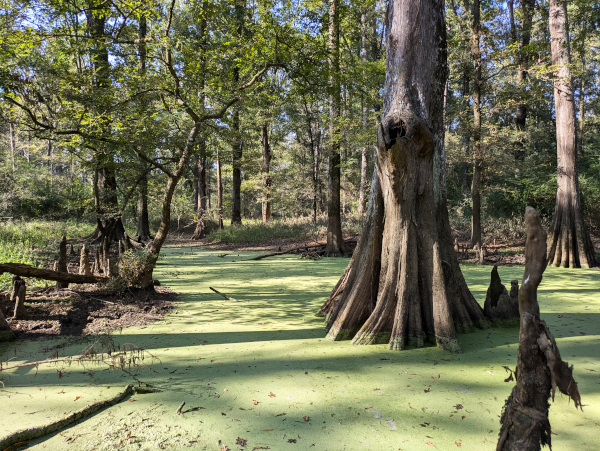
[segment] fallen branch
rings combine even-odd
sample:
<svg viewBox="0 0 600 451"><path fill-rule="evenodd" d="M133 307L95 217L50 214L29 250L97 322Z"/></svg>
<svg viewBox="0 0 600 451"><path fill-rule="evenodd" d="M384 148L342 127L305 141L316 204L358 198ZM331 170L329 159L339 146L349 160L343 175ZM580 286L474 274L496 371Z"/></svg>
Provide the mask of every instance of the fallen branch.
<svg viewBox="0 0 600 451"><path fill-rule="evenodd" d="M319 255L324 255L325 253L326 243L320 243L315 245L304 245L295 247L287 250L283 250L260 255L249 259L246 261L254 261L275 256L282 255L290 254L307 253ZM353 239L345 240L346 247L353 248L356 246L357 241Z"/></svg>
<svg viewBox="0 0 600 451"><path fill-rule="evenodd" d="M18 443L27 441L42 437L59 430L81 419L89 416L105 408L116 404L131 395L158 392L161 390L138 387L135 387L131 384L126 386L123 390L107 400L99 401L89 405L65 417L42 426L26 428L12 433L0 440L0 450L4 450Z"/></svg>
<svg viewBox="0 0 600 451"><path fill-rule="evenodd" d="M70 273L50 270L48 269L36 268L29 265L17 263L0 263L0 275L7 272L22 277L31 277L40 279L51 280L68 283L74 283L78 284L85 283L98 283L108 281L108 277L99 276L74 274Z"/></svg>
<svg viewBox="0 0 600 451"><path fill-rule="evenodd" d="M237 301L237 299L232 298L229 296L219 291L212 287L209 287L212 291L216 293L222 297L227 300Z"/></svg>

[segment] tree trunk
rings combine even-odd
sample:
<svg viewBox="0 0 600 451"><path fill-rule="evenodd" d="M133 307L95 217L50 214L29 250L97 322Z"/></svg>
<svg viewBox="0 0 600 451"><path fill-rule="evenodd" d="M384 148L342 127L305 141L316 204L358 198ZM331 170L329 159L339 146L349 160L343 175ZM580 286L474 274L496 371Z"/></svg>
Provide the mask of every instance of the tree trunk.
<svg viewBox="0 0 600 451"><path fill-rule="evenodd" d="M192 239L197 240L206 237L206 226L205 221L207 197L206 174L206 152L204 140L201 140L199 148L201 149L195 163L197 176L195 190L197 192L196 203L196 227Z"/></svg>
<svg viewBox="0 0 600 451"><path fill-rule="evenodd" d="M222 230L224 226L223 223L223 192L222 175L220 154L217 148L217 198L218 220L218 229Z"/></svg>
<svg viewBox="0 0 600 451"><path fill-rule="evenodd" d="M570 54L566 4L560 0L550 0L549 26L551 39L552 64L555 68L554 94L556 117L557 161L557 181L558 185L554 215L551 227L550 240L548 244L548 262L556 266L569 267L590 267L596 264L594 248L584 222L579 190L577 160L574 98L571 82Z"/></svg>
<svg viewBox="0 0 600 451"><path fill-rule="evenodd" d="M481 113L481 94L482 62L480 44L480 0L473 0L472 9L472 26L471 49L474 65L473 90L472 98L473 110L473 128L472 132L473 142L473 174L471 194L472 198L471 247L481 250L482 244L481 215L481 182L483 158L481 139L481 130L482 126Z"/></svg>
<svg viewBox="0 0 600 451"><path fill-rule="evenodd" d="M408 346L422 346L429 340L450 351L459 350L456 333L487 325L482 310L469 291L460 270L453 248L446 205L443 113L444 91L447 74L444 5L443 0L395 0L390 2L387 14L387 42L388 54L384 95L384 115L377 137L377 157L366 221L357 247L348 267L320 312L326 315L329 329L328 338L335 340L353 338L353 343L364 344L388 342L390 349L400 350Z"/></svg>
<svg viewBox="0 0 600 451"><path fill-rule="evenodd" d="M138 189L138 220L137 231L136 233L138 241L147 241L151 239L149 222L148 199L148 182L147 175L144 175L140 182Z"/></svg>
<svg viewBox="0 0 600 451"><path fill-rule="evenodd" d="M551 394L553 399L556 388L573 399L576 407L582 406L577 386L572 376L572 367L562 360L556 343L545 322L540 319L539 305L537 299L537 290L546 266L546 233L540 224L538 216L533 208L527 206L525 218L527 240L525 251L526 260L523 281L518 295L520 323L518 358L516 372L516 384L506 402L501 418L501 427L497 450L532 450L539 450L541 445L551 445L551 430L548 418L548 400Z"/></svg>
<svg viewBox="0 0 600 451"><path fill-rule="evenodd" d="M119 240L123 237L124 229L118 204L114 154L101 143L99 143L95 153L95 197L97 221L97 229L93 236L97 242L101 242L106 236L110 241ZM105 26L108 15L106 11L106 6L92 2L86 11L88 32L92 42L91 56L94 67L94 90L99 103L97 107L99 135L108 139L111 133L110 120L105 114L105 110L110 110L110 73L109 54L106 42Z"/></svg>
<svg viewBox="0 0 600 451"><path fill-rule="evenodd" d="M242 225L241 208L241 169L243 150L243 146L241 133L240 116L240 109L237 105L233 112L232 128L233 132L232 149L232 211L231 224ZM244 20L246 4L245 0L235 0L235 17L237 28L237 32L240 38L244 32ZM233 75L235 84L238 84L240 79L239 67L235 66Z"/></svg>
<svg viewBox="0 0 600 451"><path fill-rule="evenodd" d="M60 272L47 269L37 268L28 265L16 263L0 263L0 275L6 272L23 277L32 277L42 279L66 282L69 283L91 283L106 282L109 278L100 276L88 276L76 274Z"/></svg>
<svg viewBox="0 0 600 451"><path fill-rule="evenodd" d="M365 143L361 148L360 182L359 189L359 196L357 212L359 216L363 215L366 209L366 199L367 169L368 164L367 155L367 144ZM366 12L361 13L361 57L365 64L368 60L367 47L367 23ZM363 131L365 135L368 128L368 118L367 99L364 93L362 97L361 118ZM366 78L366 73L362 75Z"/></svg>
<svg viewBox="0 0 600 451"><path fill-rule="evenodd" d="M339 37L340 31L339 0L329 0L329 82L330 86L329 103L329 142L328 165L329 169L328 178L328 213L327 236L326 255L345 255L347 251L343 238L341 224L340 188L341 183L340 154L340 107L341 101L340 80Z"/></svg>
<svg viewBox="0 0 600 451"><path fill-rule="evenodd" d="M268 124L264 123L262 127L262 149L263 163L262 167L263 177L263 188L262 211L262 219L263 225L272 222L271 207L271 190L270 165L272 157L268 134Z"/></svg>
<svg viewBox="0 0 600 451"><path fill-rule="evenodd" d="M81 250L80 255L79 274L82 275L88 276L92 275L92 272L90 267L89 258L89 251L86 245L84 243Z"/></svg>

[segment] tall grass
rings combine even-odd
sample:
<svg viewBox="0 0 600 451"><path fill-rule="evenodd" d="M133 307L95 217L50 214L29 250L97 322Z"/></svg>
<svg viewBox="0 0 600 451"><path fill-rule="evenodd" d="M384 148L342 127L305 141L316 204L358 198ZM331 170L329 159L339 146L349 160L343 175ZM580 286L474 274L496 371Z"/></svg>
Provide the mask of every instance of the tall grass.
<svg viewBox="0 0 600 451"><path fill-rule="evenodd" d="M11 221L0 223L0 263L22 263L38 267L45 259L54 258L58 251L58 245L62 236L66 235L68 239L77 239L91 234L94 230L95 225L87 223L80 223L68 221L59 221L31 220L27 221ZM5 273L0 276L0 290L7 290L13 275Z"/></svg>

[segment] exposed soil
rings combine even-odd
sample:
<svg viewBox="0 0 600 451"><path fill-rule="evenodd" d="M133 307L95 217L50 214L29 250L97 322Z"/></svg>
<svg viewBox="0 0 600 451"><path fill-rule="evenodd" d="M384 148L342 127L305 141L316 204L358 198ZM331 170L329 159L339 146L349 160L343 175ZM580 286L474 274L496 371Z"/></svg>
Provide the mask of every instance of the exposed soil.
<svg viewBox="0 0 600 451"><path fill-rule="evenodd" d="M13 311L3 310L18 338L41 338L45 336L68 335L86 335L104 333L131 326L139 326L161 319L172 307L177 298L175 293L164 287L156 286L154 292L142 290L128 290L123 293L111 294L92 285L76 285L71 288L57 291L54 287L42 289L33 289L27 292L27 302L26 307L29 318L25 320L10 320ZM4 308L10 310L13 306L8 306L5 300ZM9 298L8 293L4 293L5 297Z"/></svg>

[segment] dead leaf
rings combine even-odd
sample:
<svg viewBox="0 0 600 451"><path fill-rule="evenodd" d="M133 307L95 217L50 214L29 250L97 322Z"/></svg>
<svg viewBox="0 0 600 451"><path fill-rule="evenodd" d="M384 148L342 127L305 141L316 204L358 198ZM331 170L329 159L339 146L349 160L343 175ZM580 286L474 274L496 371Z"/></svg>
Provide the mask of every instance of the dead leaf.
<svg viewBox="0 0 600 451"><path fill-rule="evenodd" d="M431 441L427 441L426 444L430 446L435 448L436 447Z"/></svg>
<svg viewBox="0 0 600 451"><path fill-rule="evenodd" d="M466 417L465 416L461 416L461 418L463 421Z"/></svg>
<svg viewBox="0 0 600 451"><path fill-rule="evenodd" d="M275 429L266 429L263 431L268 432L270 432L274 430Z"/></svg>
<svg viewBox="0 0 600 451"><path fill-rule="evenodd" d="M268 396L272 398L276 397L276 395L274 393L270 392Z"/></svg>
<svg viewBox="0 0 600 451"><path fill-rule="evenodd" d="M75 400L73 401L76 401L82 397L80 396L76 396Z"/></svg>
<svg viewBox="0 0 600 451"><path fill-rule="evenodd" d="M239 437L236 440L236 445L239 445L245 448L247 445L247 440Z"/></svg>
<svg viewBox="0 0 600 451"><path fill-rule="evenodd" d="M304 416L303 419L306 423L307 422L310 420L310 417L308 416Z"/></svg>
<svg viewBox="0 0 600 451"><path fill-rule="evenodd" d="M253 405L257 405L259 402L257 400L253 400Z"/></svg>
<svg viewBox="0 0 600 451"><path fill-rule="evenodd" d="M428 388L423 391L426 393L427 393L431 391L431 388Z"/></svg>
<svg viewBox="0 0 600 451"><path fill-rule="evenodd" d="M63 388L60 392L57 392L57 394L64 394L65 393Z"/></svg>
<svg viewBox="0 0 600 451"><path fill-rule="evenodd" d="M288 443L297 443L296 439L288 439Z"/></svg>
<svg viewBox="0 0 600 451"><path fill-rule="evenodd" d="M221 444L220 449L220 451L231 451L230 448L228 448L225 444Z"/></svg>
<svg viewBox="0 0 600 451"><path fill-rule="evenodd" d="M453 407L458 410L463 409L463 405L462 404L458 404Z"/></svg>
<svg viewBox="0 0 600 451"><path fill-rule="evenodd" d="M270 449L270 447L268 446L257 446L252 449L252 451L253 451L261 449Z"/></svg>
<svg viewBox="0 0 600 451"><path fill-rule="evenodd" d="M461 447L463 445L459 442L455 442L455 444L457 447Z"/></svg>

